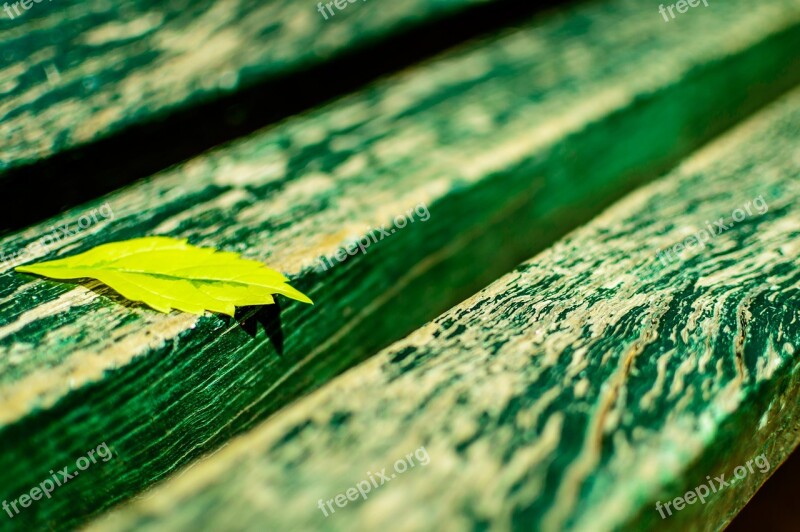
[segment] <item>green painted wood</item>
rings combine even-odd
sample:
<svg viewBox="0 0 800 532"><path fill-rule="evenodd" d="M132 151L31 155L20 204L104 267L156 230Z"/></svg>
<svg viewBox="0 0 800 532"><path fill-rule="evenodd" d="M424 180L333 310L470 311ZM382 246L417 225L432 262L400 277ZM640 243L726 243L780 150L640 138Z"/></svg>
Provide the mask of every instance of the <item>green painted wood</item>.
<svg viewBox="0 0 800 532"><path fill-rule="evenodd" d="M134 125L155 119L173 110L190 107L268 79L279 78L342 55L391 34L490 0L412 0L352 5L326 20L317 10L317 2L285 0L171 1L138 0L121 4L97 0L61 0L36 4L12 19L0 9L0 42L4 43L0 59L0 137L5 141L0 156L0 170L7 170L100 139Z"/></svg>
<svg viewBox="0 0 800 532"><path fill-rule="evenodd" d="M247 530L721 530L800 441L800 257L800 150L800 94L799 90L733 132L696 153L666 177L627 196L597 218L440 317L235 440L222 451L88 526L88 531L224 529ZM699 501L662 519L655 507L723 474L730 480L736 468L751 461L742 480ZM365 501L359 493L326 517L318 505L373 477L383 469L389 483L372 487ZM671 259L659 256L720 218L729 226L732 217L741 221ZM415 451L415 466L403 472L393 465Z"/></svg>
<svg viewBox="0 0 800 532"><path fill-rule="evenodd" d="M161 479L424 323L511 268L642 180L651 177L800 78L796 53L800 40L800 9L797 0L774 0L756 5L740 0L669 27L634 0L619 1L584 5L541 17L520 28L463 47L334 102L164 172L147 181L0 240L0 249L7 257L66 224L69 235L48 241L25 260L77 253L101 243L152 234L189 237L193 243L238 251L291 275L295 285L316 300L315 308L285 303L280 316L284 338L282 351L255 318L269 318L252 310L241 315L246 326L215 316L161 315L123 301L94 284L71 285L32 279L1 268L0 304L0 500L13 499L40 482L51 468L67 465L105 441L119 456L60 488L57 495L9 521L16 527L69 525ZM431 215L321 273L311 266L317 257L333 257L344 243L422 204Z"/></svg>

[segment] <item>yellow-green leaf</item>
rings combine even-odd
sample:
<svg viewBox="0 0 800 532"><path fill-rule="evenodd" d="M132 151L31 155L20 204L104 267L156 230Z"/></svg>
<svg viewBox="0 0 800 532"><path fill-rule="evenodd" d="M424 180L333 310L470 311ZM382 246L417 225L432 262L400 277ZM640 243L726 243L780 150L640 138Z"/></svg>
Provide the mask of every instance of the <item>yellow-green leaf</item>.
<svg viewBox="0 0 800 532"><path fill-rule="evenodd" d="M273 294L280 294L299 301L313 304L309 298L287 284L287 278L259 262L241 258L238 254L191 246L187 241L166 237L146 237L102 245L81 254L63 259L17 267L16 271L35 274L58 280L85 278L98 279L128 299L142 302L159 311L167 313L174 309L196 314L209 310L232 316L237 306L274 304Z"/></svg>

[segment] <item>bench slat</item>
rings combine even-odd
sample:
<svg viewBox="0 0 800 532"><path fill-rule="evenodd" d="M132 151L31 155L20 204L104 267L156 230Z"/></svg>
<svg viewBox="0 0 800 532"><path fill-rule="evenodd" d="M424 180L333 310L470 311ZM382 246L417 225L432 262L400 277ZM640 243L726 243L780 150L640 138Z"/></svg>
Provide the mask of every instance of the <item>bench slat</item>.
<svg viewBox="0 0 800 532"><path fill-rule="evenodd" d="M0 136L5 142L0 156L0 171L35 162L76 146L93 142L136 124L148 122L178 108L188 108L271 78L278 78L327 61L399 31L484 3L489 0L455 0L447 2L424 0L389 1L380 6L347 4L350 8L327 20L318 12L314 2L234 0L219 2L208 0L170 2L144 1L120 5L98 0L62 1L57 4L36 5L13 20L0 13L4 19L0 39L4 44L4 53L0 60Z"/></svg>

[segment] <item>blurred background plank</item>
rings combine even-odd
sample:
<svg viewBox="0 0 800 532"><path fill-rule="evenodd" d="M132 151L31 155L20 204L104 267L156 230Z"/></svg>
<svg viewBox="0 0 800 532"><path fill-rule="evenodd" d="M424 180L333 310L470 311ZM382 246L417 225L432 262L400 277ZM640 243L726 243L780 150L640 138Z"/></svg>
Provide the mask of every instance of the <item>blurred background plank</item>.
<svg viewBox="0 0 800 532"><path fill-rule="evenodd" d="M125 127L155 118L177 107L187 107L246 87L267 78L284 76L312 64L321 63L393 32L488 0L409 0L405 2L386 2L377 10L359 2L326 21L313 3L279 0L171 1L142 0L120 4L98 0L62 0L55 4L38 5L12 20L3 15L0 38L4 45L0 73L3 79L0 112L0 136L7 139L0 161L3 169L33 162L78 145L93 142Z"/></svg>
<svg viewBox="0 0 800 532"><path fill-rule="evenodd" d="M232 526L238 530L669 530L721 530L799 442L800 384L797 370L800 324L800 183L798 179L800 98L799 91L692 156L668 176L627 196L602 215L434 321L286 409L192 469L95 522L89 531L221 529ZM746 470L731 486L708 492L707 499L660 516L655 503L670 501L723 474L729 482L740 465ZM722 217L729 224L733 226L665 262L658 256ZM376 479L365 501L359 493L323 511L319 506L372 477ZM413 453L414 468L394 467Z"/></svg>
<svg viewBox="0 0 800 532"><path fill-rule="evenodd" d="M536 5L486 0L409 0L398 2L341 3L348 7L327 20L318 12L316 2L235 0L109 3L101 0L65 0L37 5L12 21L0 13L0 42L4 43L0 66L0 137L6 139L0 155L0 196L29 197L45 186L51 192L22 207L12 203L0 211L0 232L33 224L230 140L355 89L385 73L407 66L457 43L555 2L551 0Z"/></svg>
<svg viewBox="0 0 800 532"><path fill-rule="evenodd" d="M571 6L450 52L343 98L196 158L147 180L0 240L0 249L7 257L27 248L26 262L83 251L100 243L153 234L189 237L193 243L243 252L289 274L318 306L288 305L279 316L249 310L240 317L245 326L216 316L160 315L122 301L102 286L54 283L16 274L5 263L0 286L0 497L14 497L40 480L40 464L66 464L105 440L122 458L90 470L80 481L102 486L104 490L84 491L79 483L65 485L54 500L14 519L18 525L67 524L125 498L169 474L431 319L592 216L631 188L655 175L799 80L800 12L797 0L735 1L669 26L648 7L631 0ZM332 258L344 245L420 205L430 208L430 221L418 221L390 236L391 245L375 245L341 263ZM313 271L314 261L322 255L334 264L326 272ZM56 230L46 247L29 248ZM63 224L71 234L60 238Z"/></svg>

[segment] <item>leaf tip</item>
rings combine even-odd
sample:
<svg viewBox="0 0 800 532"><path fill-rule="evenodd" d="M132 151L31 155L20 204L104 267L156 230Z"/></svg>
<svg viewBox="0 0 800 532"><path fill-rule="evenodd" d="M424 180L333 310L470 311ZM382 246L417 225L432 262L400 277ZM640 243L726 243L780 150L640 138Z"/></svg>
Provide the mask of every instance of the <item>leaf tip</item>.
<svg viewBox="0 0 800 532"><path fill-rule="evenodd" d="M23 265L24 266L18 266L12 269L15 271L21 273L37 275L41 275L40 269L35 265L31 265L27 266Z"/></svg>

